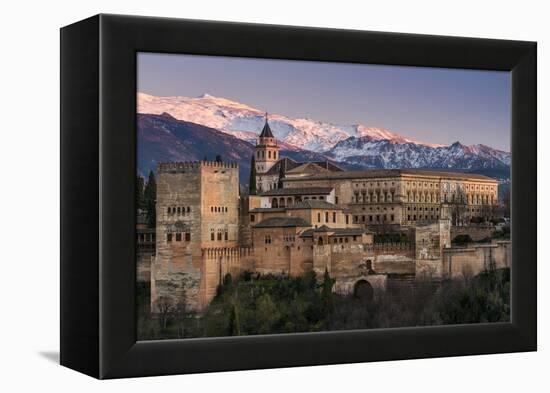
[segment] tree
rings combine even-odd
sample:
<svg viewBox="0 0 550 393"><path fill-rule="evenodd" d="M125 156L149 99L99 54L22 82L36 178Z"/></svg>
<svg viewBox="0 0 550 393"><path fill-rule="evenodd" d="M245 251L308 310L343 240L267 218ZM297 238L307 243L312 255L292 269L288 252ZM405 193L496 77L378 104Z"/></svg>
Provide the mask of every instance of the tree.
<svg viewBox="0 0 550 393"><path fill-rule="evenodd" d="M162 329L166 329L168 321L171 318L174 311L174 302L170 298L162 296L158 299L157 304L159 322Z"/></svg>
<svg viewBox="0 0 550 393"><path fill-rule="evenodd" d="M217 156L216 154L215 161L219 163L223 162L222 157L222 156L218 154Z"/></svg>
<svg viewBox="0 0 550 393"><path fill-rule="evenodd" d="M255 160L255 156L253 155L252 154L251 161L250 175L249 182L249 195L256 195L257 191L256 186L256 173Z"/></svg>
<svg viewBox="0 0 550 393"><path fill-rule="evenodd" d="M467 204L467 196L465 192L462 184L456 184L456 191L453 195L450 203L452 222L452 224L456 226L460 225L464 225L466 220Z"/></svg>
<svg viewBox="0 0 550 393"><path fill-rule="evenodd" d="M231 312L229 322L229 335L236 336L237 336L241 335L240 322L238 307L235 300L234 302L233 300L231 307Z"/></svg>
<svg viewBox="0 0 550 393"><path fill-rule="evenodd" d="M156 182L154 172L150 171L147 183L144 190L144 201L145 207L147 211L147 223L149 228L154 228L156 225Z"/></svg>
<svg viewBox="0 0 550 393"><path fill-rule="evenodd" d="M280 161L279 164L279 168L278 183L277 187L279 188L283 188L283 180L285 177L284 161Z"/></svg>
<svg viewBox="0 0 550 393"><path fill-rule="evenodd" d="M507 188L504 194L503 198L503 202L504 212L503 211L504 217L510 218L510 188Z"/></svg>
<svg viewBox="0 0 550 393"><path fill-rule="evenodd" d="M322 301L326 311L328 312L332 311L333 307L333 295L332 290L335 280L330 277L329 273L326 267L321 288L321 295Z"/></svg>
<svg viewBox="0 0 550 393"><path fill-rule="evenodd" d="M136 208L139 209L143 209L145 208L144 203L144 179L142 176L138 175L136 181Z"/></svg>

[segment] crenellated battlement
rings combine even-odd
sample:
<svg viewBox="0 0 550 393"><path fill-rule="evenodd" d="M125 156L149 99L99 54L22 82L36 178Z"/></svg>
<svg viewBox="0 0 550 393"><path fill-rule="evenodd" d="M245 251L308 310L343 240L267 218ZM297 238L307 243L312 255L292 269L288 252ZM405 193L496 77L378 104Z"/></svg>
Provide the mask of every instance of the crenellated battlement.
<svg viewBox="0 0 550 393"><path fill-rule="evenodd" d="M233 162L225 163L227 162L209 161L187 161L183 162L164 162L158 163L157 168L157 173L169 173L202 168L202 167L215 168L224 168L228 169L233 168L238 168L238 164Z"/></svg>

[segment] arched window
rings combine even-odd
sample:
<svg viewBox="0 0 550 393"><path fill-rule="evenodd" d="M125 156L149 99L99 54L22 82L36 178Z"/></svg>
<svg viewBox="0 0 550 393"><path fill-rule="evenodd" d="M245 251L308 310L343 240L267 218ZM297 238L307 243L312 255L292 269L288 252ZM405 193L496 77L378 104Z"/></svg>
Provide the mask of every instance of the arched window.
<svg viewBox="0 0 550 393"><path fill-rule="evenodd" d="M271 159L271 151L268 151L268 158Z"/></svg>
<svg viewBox="0 0 550 393"><path fill-rule="evenodd" d="M317 221L320 222L321 222L321 213L318 213L317 216Z"/></svg>
<svg viewBox="0 0 550 393"><path fill-rule="evenodd" d="M277 198L273 198L272 201L272 206L270 207L274 208L277 208L278 206L278 202Z"/></svg>
<svg viewBox="0 0 550 393"><path fill-rule="evenodd" d="M323 239L324 238L320 237L318 239L318 245L323 245Z"/></svg>
<svg viewBox="0 0 550 393"><path fill-rule="evenodd" d="M187 210L188 213L189 211L190 213L191 209L188 205Z"/></svg>

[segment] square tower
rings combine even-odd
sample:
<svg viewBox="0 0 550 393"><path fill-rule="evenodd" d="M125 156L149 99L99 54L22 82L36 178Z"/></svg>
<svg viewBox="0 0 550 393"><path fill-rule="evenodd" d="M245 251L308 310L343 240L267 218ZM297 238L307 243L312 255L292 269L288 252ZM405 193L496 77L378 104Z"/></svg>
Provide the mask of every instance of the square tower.
<svg viewBox="0 0 550 393"><path fill-rule="evenodd" d="M156 258L151 270L151 299L153 310L157 308L160 301L175 305L184 299L189 307L198 308L203 303L205 275L202 256L202 248L228 248L237 246L239 230L238 222L239 212L239 185L238 164L201 161L200 162L160 163L157 168L156 235Z"/></svg>

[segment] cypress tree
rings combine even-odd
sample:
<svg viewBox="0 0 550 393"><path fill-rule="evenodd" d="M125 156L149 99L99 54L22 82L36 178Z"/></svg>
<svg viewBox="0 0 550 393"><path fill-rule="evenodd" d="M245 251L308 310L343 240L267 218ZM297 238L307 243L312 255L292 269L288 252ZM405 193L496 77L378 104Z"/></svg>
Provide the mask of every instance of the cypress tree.
<svg viewBox="0 0 550 393"><path fill-rule="evenodd" d="M331 279L326 267L321 288L321 296L324 308L326 312L332 311L333 307L333 297L332 290L335 280Z"/></svg>
<svg viewBox="0 0 550 393"><path fill-rule="evenodd" d="M136 208L139 209L143 209L144 207L144 178L140 175L138 175L136 181Z"/></svg>
<svg viewBox="0 0 550 393"><path fill-rule="evenodd" d="M219 163L223 162L222 157L222 156L218 154L217 156L216 154L215 161Z"/></svg>
<svg viewBox="0 0 550 393"><path fill-rule="evenodd" d="M255 160L255 156L253 155L252 154L251 161L250 175L249 182L249 195L256 195L257 191L256 186L256 175Z"/></svg>
<svg viewBox="0 0 550 393"><path fill-rule="evenodd" d="M279 172L278 183L277 187L279 188L283 188L283 181L282 181L285 176L284 161L280 161L279 164Z"/></svg>
<svg viewBox="0 0 550 393"><path fill-rule="evenodd" d="M144 190L144 199L145 207L147 211L147 222L149 228L154 228L156 225L156 182L154 172L150 171L147 183Z"/></svg>

